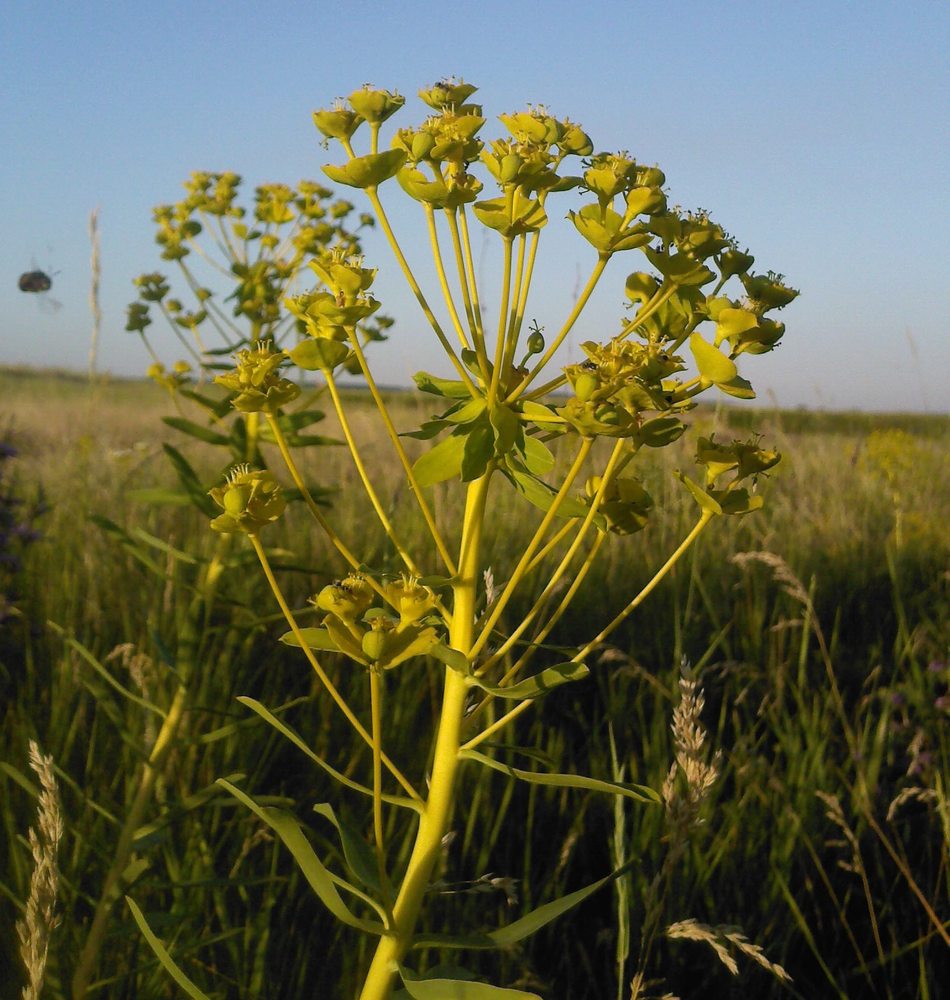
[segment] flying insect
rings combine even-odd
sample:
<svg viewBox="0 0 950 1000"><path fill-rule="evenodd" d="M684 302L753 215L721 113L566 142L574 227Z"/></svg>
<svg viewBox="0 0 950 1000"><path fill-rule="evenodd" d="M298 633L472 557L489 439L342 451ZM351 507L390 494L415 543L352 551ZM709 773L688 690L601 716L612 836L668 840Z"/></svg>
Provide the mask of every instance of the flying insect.
<svg viewBox="0 0 950 1000"><path fill-rule="evenodd" d="M51 276L44 272L38 269L21 274L18 281L19 290L31 293L40 293L49 291L52 286L52 280Z"/></svg>

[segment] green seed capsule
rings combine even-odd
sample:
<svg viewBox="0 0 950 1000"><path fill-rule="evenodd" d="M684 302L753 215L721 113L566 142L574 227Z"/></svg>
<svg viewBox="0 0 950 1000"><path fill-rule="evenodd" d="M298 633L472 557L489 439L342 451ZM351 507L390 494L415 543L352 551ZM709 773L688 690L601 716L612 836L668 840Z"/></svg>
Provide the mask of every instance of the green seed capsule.
<svg viewBox="0 0 950 1000"><path fill-rule="evenodd" d="M387 628L377 628L377 623L384 621L377 618L372 628L365 633L362 638L362 649L367 658L374 662L379 662L385 660L392 646L393 638L391 627Z"/></svg>
<svg viewBox="0 0 950 1000"><path fill-rule="evenodd" d="M585 402L589 399L599 386L599 381L593 373L589 372L584 372L579 375L574 384L575 393L579 401Z"/></svg>
<svg viewBox="0 0 950 1000"><path fill-rule="evenodd" d="M233 515L239 514L245 511L252 492L251 486L242 484L233 486L226 491L223 498L223 506L225 511Z"/></svg>

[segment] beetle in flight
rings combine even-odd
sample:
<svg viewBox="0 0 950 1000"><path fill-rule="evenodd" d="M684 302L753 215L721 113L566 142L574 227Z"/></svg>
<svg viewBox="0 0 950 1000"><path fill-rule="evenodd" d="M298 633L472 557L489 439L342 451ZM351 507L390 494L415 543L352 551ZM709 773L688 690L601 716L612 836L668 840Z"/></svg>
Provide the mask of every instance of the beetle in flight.
<svg viewBox="0 0 950 1000"><path fill-rule="evenodd" d="M47 274L40 270L33 270L22 274L19 278L18 285L20 291L34 293L40 293L50 291L52 284L52 278Z"/></svg>

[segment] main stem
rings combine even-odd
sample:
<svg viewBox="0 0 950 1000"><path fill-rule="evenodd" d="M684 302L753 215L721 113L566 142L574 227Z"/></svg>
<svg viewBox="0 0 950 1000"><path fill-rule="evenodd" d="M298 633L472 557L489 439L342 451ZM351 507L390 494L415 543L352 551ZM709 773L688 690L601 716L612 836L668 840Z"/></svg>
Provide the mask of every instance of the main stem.
<svg viewBox="0 0 950 1000"><path fill-rule="evenodd" d="M380 939L358 1000L389 1000L395 979L397 965L410 947L426 889L441 852L442 841L447 831L453 807L463 711L468 688L461 674L446 667L442 710L436 737L428 797L422 812L415 842L393 911L392 932ZM491 471L468 486L456 581L453 587L453 608L450 632L450 646L467 654L473 643L477 587L481 569L480 553L486 500Z"/></svg>

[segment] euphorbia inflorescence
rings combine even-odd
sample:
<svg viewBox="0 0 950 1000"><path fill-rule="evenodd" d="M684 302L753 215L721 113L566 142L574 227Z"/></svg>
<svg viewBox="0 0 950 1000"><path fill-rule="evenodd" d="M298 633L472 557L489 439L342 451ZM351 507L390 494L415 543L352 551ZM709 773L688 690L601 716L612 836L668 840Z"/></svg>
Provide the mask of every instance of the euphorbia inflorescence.
<svg viewBox="0 0 950 1000"><path fill-rule="evenodd" d="M473 85L451 77L419 92L429 112L420 124L394 128L386 149L381 128L405 106L400 94L366 86L312 117L326 144L337 143L346 160L323 167L330 180L362 190L451 369L446 376L418 372L416 387L439 400L439 410L417 430L400 433L364 352L366 323L380 306L370 292L377 273L345 243L322 248L310 265L318 287L284 299L302 340L284 351L255 344L237 354L237 369L217 379L231 391L235 408L262 413L296 484L329 543L352 571L311 598L318 625L303 629L282 594L257 533L284 510L279 488L270 473L241 467L210 495L226 511L211 523L218 531L248 533L290 629L283 640L300 648L373 757L373 837L377 871L369 900L380 922L342 919L379 938L360 1000L387 1000L398 974L412 997L416 978L403 966L451 817L459 768L473 762L542 784L591 788L658 804L660 793L639 786L516 769L476 751L549 692L590 673L584 661L640 605L715 517L753 512L763 504L756 484L780 459L758 441L722 443L712 434L697 441L700 482L676 473L699 509L697 521L650 581L565 661L525 674L555 648L547 638L561 620L608 537L642 532L656 504L635 472L643 450L668 447L688 431L686 415L712 387L734 399L755 396L736 362L776 347L785 325L771 317L799 294L778 273L753 274L754 259L705 210L685 211L669 202L664 171L623 151L599 150L582 127L537 105L499 117L507 134L487 141L481 134L487 122ZM363 563L313 502L286 446L281 408L297 388L278 374L287 359L324 379L367 498L390 542L393 566L374 571ZM409 660L444 667L441 714L426 763L428 783L424 797L385 754L384 679ZM402 535L353 429L334 372L342 365L363 375L427 533L421 552ZM590 276L565 318L546 335L528 312L539 242L552 219L566 215L591 259ZM524 549L509 553L508 579L481 602L492 482L508 483L538 514ZM614 336L582 343L585 361L556 368L556 358L615 256L627 261L632 251L641 255L622 286L629 311ZM382 204L380 188L394 178L398 190L418 204L435 267L442 317L424 290ZM356 717L319 663L323 652L337 653L367 669L371 698L369 730ZM497 302L484 302L471 237L477 225L501 244L502 270ZM408 806L417 816L403 868L392 874L384 837L383 806ZM466 494L458 529L435 518L425 488L455 480ZM166 211L160 219L168 251L177 254L191 239L187 213ZM258 218L278 224L295 202L287 192L273 187L259 194ZM195 194L227 212L227 183L221 201L203 180ZM145 301L163 300L161 281L143 283ZM403 439L410 434L424 442L420 457L410 458ZM384 795L385 770L409 797ZM527 607L519 621L507 621L517 592ZM247 279L258 291L274 289L249 267ZM506 706L491 722L484 718L491 704ZM541 926L553 910L518 925ZM336 899L316 890L339 916ZM368 133L368 150L354 147Z"/></svg>

